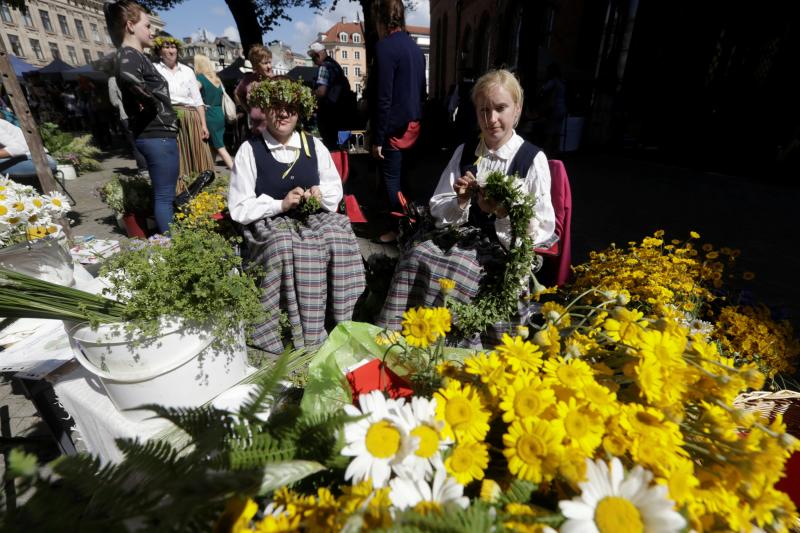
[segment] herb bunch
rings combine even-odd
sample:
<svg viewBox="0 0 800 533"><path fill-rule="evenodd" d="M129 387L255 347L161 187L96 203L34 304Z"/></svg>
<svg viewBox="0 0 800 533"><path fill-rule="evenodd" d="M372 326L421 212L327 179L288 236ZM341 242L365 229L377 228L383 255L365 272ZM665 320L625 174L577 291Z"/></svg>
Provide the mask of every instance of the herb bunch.
<svg viewBox="0 0 800 533"><path fill-rule="evenodd" d="M510 319L517 310L519 297L527 278L530 274L534 256L534 243L528 232L529 224L534 215L534 199L516 184L519 175L506 175L499 171L493 171L487 177L483 192L486 198L505 207L510 220L511 230L511 241L503 270L489 271L483 279L477 296L468 304L450 301L449 305L457 317L457 328L464 334L472 334L484 331L493 324Z"/></svg>
<svg viewBox="0 0 800 533"><path fill-rule="evenodd" d="M112 287L104 292L126 305L123 315L129 331L140 330L144 337L158 333L161 318L178 317L191 324L210 325L216 349L232 345L240 328L264 321L264 314L260 301L260 293L250 273L241 273L241 258L235 254L231 242L215 232L205 229L181 230L179 226L173 226L171 242L166 246L151 245L138 248L129 248L114 256L105 263L100 272L112 282Z"/></svg>

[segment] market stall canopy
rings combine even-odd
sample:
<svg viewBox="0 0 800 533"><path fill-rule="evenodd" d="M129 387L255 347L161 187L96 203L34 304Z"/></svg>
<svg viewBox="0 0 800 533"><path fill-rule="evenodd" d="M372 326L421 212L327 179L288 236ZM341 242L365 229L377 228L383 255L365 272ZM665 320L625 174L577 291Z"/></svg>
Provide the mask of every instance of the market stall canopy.
<svg viewBox="0 0 800 533"><path fill-rule="evenodd" d="M74 68L59 58L55 58L52 62L47 65L36 71L36 73L41 74L60 74L74 69Z"/></svg>
<svg viewBox="0 0 800 533"><path fill-rule="evenodd" d="M239 57L232 63L217 73L217 75L221 80L230 82L237 81L243 77L244 73L240 69L244 64L244 58Z"/></svg>
<svg viewBox="0 0 800 533"><path fill-rule="evenodd" d="M92 80L103 81L107 80L109 76L104 72L97 70L90 64L86 64L63 73L62 76L65 81L75 81L82 77L86 77L92 79Z"/></svg>
<svg viewBox="0 0 800 533"><path fill-rule="evenodd" d="M17 57L12 54L8 54L12 67L17 77L22 76L25 72L33 71L38 68Z"/></svg>

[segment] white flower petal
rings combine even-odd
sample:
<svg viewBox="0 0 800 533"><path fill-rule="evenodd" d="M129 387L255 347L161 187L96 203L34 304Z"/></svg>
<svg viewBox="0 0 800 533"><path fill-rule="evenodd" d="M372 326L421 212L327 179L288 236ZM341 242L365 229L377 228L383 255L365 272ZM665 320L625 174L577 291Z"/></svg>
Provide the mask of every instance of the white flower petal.
<svg viewBox="0 0 800 533"><path fill-rule="evenodd" d="M582 502L574 500L564 500L559 502L559 508L566 518L578 520L592 520L594 515L594 506L589 506Z"/></svg>

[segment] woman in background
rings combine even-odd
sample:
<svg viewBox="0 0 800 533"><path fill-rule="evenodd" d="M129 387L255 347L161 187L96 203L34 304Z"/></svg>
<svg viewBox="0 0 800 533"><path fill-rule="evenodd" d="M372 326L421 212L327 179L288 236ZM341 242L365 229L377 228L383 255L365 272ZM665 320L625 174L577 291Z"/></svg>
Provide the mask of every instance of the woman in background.
<svg viewBox="0 0 800 533"><path fill-rule="evenodd" d="M251 90L260 82L273 76L272 69L272 53L267 49L259 45L253 45L248 52L248 59L253 68L252 72L247 72L241 80L234 91L235 95L235 99L238 104L248 111L249 123L251 133L262 133L266 125L266 117L263 110L256 106L251 106L248 101Z"/></svg>
<svg viewBox="0 0 800 533"><path fill-rule="evenodd" d="M161 36L154 39L154 50L162 60L154 66L169 84L169 94L172 106L176 110L180 123L178 142L180 157L180 176L195 175L207 170L214 170L214 163L206 141L210 135L206 126L205 105L200 93L200 85L191 68L178 62L177 57L181 43L173 37Z"/></svg>
<svg viewBox="0 0 800 533"><path fill-rule="evenodd" d="M224 91L224 87L214 70L211 62L206 56L199 54L194 57L195 74L200 85L201 93L205 106L206 125L209 133L209 144L212 150L215 164L217 153L223 160L228 169L232 168L233 162L224 144L225 120L222 104Z"/></svg>

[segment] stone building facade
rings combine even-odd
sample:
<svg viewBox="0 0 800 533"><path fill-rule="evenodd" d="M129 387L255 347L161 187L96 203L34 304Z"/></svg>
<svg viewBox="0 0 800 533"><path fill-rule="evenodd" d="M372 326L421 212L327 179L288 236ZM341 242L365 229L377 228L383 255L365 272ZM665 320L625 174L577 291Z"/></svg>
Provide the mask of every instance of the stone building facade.
<svg viewBox="0 0 800 533"><path fill-rule="evenodd" d="M224 37L212 38L204 29L199 39L195 40L191 37L183 37L184 46L179 50L179 57L182 62L193 65L193 59L195 55L200 54L204 55L216 64L217 69L220 70L231 64L242 55L242 48L240 43Z"/></svg>
<svg viewBox="0 0 800 533"><path fill-rule="evenodd" d="M26 7L22 10L12 7L4 2L0 3L0 45L7 51L37 67L45 66L57 57L73 66L84 65L101 58L114 50L106 25L102 9L103 2L92 0L27 0ZM156 14L150 17L155 31L163 28L164 24Z"/></svg>

